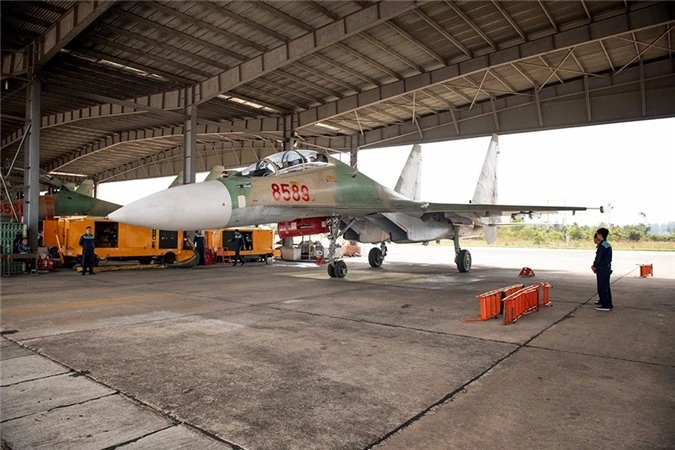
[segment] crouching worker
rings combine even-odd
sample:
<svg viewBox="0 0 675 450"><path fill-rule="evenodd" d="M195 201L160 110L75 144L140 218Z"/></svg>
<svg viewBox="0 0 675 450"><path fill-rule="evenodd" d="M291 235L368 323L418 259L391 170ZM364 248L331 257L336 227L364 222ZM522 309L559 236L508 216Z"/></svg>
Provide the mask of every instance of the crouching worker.
<svg viewBox="0 0 675 450"><path fill-rule="evenodd" d="M83 250L82 253L82 271L81 275L85 275L88 268L91 275L95 275L94 270L95 256L94 247L95 249L94 240L94 236L91 227L87 227L85 233L81 237L79 243Z"/></svg>

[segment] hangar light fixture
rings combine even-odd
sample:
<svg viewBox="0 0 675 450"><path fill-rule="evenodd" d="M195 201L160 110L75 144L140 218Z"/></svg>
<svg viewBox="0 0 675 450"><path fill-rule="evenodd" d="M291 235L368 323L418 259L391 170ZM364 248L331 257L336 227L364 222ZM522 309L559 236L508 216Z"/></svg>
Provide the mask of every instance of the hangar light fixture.
<svg viewBox="0 0 675 450"><path fill-rule="evenodd" d="M272 108L261 105L256 103L232 96L228 96L220 94L216 96L219 98L227 101L231 101L237 103L257 109L263 110L268 112L279 113L279 111Z"/></svg>
<svg viewBox="0 0 675 450"><path fill-rule="evenodd" d="M87 175L83 174L71 173L63 172L51 171L47 173L50 175L65 176L76 177L87 178Z"/></svg>
<svg viewBox="0 0 675 450"><path fill-rule="evenodd" d="M327 124L322 123L318 122L320 123L316 123L315 125L329 130L337 132L341 132L342 131L341 129Z"/></svg>

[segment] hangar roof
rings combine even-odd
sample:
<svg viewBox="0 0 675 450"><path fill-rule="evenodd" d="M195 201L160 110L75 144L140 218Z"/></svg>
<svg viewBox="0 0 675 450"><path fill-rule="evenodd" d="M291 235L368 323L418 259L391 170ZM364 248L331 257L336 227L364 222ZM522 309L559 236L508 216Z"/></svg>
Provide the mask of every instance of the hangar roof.
<svg viewBox="0 0 675 450"><path fill-rule="evenodd" d="M668 2L588 1L269 1L44 1L0 2L2 26L2 159L5 170L15 154L18 168L23 164L23 146L17 153L26 129L26 90L33 60L41 83L41 170L82 175L102 182L176 174L180 170L186 100L197 106L199 170L208 170L211 165L242 166L281 149L285 129L293 129L300 146L338 150L450 139L523 129L509 123L508 112L525 104L535 105L533 123L543 128L562 127L567 123L547 123L542 105L547 100L586 95L587 123L626 119L619 116L596 117L589 98L595 93L630 85L643 86L673 79L672 29L675 22L675 8ZM674 115L673 106L642 113L643 118Z"/></svg>

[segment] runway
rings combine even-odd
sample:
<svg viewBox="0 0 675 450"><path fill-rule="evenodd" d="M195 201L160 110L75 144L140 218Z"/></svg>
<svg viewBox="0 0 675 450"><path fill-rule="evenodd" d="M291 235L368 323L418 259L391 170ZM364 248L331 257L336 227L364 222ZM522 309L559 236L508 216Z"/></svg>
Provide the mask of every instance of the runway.
<svg viewBox="0 0 675 450"><path fill-rule="evenodd" d="M2 319L0 431L3 443L11 449L119 448L282 449L564 449L575 448L638 449L669 448L675 445L672 417L675 410L675 252L615 252L612 288L615 310L608 313L594 311L595 279L590 270L594 250L558 250L473 248L474 269L461 275L452 262L452 247L392 246L382 269L369 268L366 257L346 259L350 271L345 279L329 279L325 267L307 263L249 263L242 267L223 264L187 269L107 272L85 277L67 270L38 276L20 276L2 280ZM501 318L469 323L463 320L479 316L477 294L521 282L527 283L550 282L553 306L523 317L513 325L503 325ZM639 278L638 264L654 264L654 278ZM537 275L529 280L516 277L521 267L530 266Z"/></svg>

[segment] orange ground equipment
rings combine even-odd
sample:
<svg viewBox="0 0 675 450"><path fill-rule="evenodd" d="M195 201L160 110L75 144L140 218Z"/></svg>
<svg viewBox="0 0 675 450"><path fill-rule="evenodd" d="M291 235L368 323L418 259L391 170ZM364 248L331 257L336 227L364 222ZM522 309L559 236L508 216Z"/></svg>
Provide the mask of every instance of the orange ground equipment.
<svg viewBox="0 0 675 450"><path fill-rule="evenodd" d="M645 278L649 276L653 277L653 268L652 264L642 264L644 265L640 265L640 276L641 278Z"/></svg>
<svg viewBox="0 0 675 450"><path fill-rule="evenodd" d="M480 316L481 317L463 320L466 322L483 321L493 318L502 313L502 300L517 291L521 290L524 286L522 283L517 285L514 285L487 292L476 296L479 300L480 306Z"/></svg>
<svg viewBox="0 0 675 450"><path fill-rule="evenodd" d="M260 227L244 228L238 228L246 241L246 247L240 251L240 255L248 262L253 261L262 261L270 265L276 259L281 256L280 250L274 248L274 232L272 229ZM231 242L234 236L234 228L225 229L207 230L205 232L207 249L213 250L214 262L230 262L234 256L234 249Z"/></svg>
<svg viewBox="0 0 675 450"><path fill-rule="evenodd" d="M504 318L504 325L512 324L521 317L532 312L538 311L541 306L552 306L549 298L551 285L547 283L541 283L529 286L519 290L506 297L502 300L503 304ZM540 303L539 289L542 289L543 293Z"/></svg>
<svg viewBox="0 0 675 450"><path fill-rule="evenodd" d="M520 272L518 276L521 277L534 277L535 275L534 271L531 268L527 267L523 267Z"/></svg>
<svg viewBox="0 0 675 450"><path fill-rule="evenodd" d="M75 264L81 260L82 250L79 244L79 239L85 232L86 227L91 227L95 237L95 253L97 261L102 259L123 261L132 260L137 260L142 264L149 264L154 259L160 263L171 264L180 259L179 255L183 252L182 232L155 230L116 222L100 217L77 216L79 217L66 217L43 221L43 242L46 247L57 247L63 265Z"/></svg>

